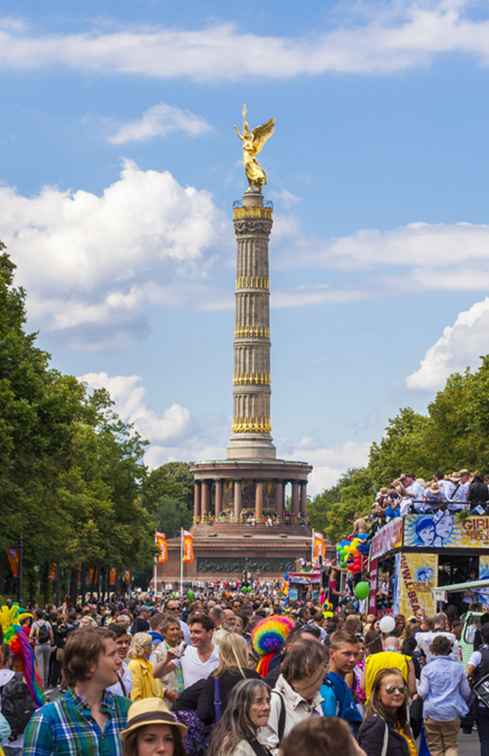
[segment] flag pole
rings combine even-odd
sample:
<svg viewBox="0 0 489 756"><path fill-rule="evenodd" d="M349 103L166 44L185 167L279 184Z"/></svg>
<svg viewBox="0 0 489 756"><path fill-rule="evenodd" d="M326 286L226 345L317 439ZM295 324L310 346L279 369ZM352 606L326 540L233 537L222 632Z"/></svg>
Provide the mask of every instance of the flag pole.
<svg viewBox="0 0 489 756"><path fill-rule="evenodd" d="M312 531L311 542L311 563L313 567L314 565L314 547L315 531Z"/></svg>
<svg viewBox="0 0 489 756"><path fill-rule="evenodd" d="M183 599L183 591L184 569L184 530L185 529L181 528L180 541L180 595Z"/></svg>

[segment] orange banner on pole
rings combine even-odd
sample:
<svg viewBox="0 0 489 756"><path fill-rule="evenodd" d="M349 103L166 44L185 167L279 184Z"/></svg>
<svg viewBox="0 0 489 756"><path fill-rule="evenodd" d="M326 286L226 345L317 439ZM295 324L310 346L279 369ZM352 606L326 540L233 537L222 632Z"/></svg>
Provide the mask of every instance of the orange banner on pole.
<svg viewBox="0 0 489 756"><path fill-rule="evenodd" d="M326 557L326 542L323 534L314 531L313 536L313 544L312 551L313 563L317 563L320 557L324 560Z"/></svg>
<svg viewBox="0 0 489 756"><path fill-rule="evenodd" d="M168 546L165 534L157 531L155 534L155 543L158 549L157 562L161 564L165 563L168 559Z"/></svg>
<svg viewBox="0 0 489 756"><path fill-rule="evenodd" d="M7 548L7 557L12 575L15 579L19 576L20 554L20 549L16 548Z"/></svg>
<svg viewBox="0 0 489 756"><path fill-rule="evenodd" d="M189 531L183 530L183 563L192 563L194 560L193 537Z"/></svg>
<svg viewBox="0 0 489 756"><path fill-rule="evenodd" d="M50 565L48 575L48 580L51 581L55 581L57 576L57 564L53 561Z"/></svg>
<svg viewBox="0 0 489 756"><path fill-rule="evenodd" d="M116 584L117 580L117 572L116 568L110 568L109 573L109 584L110 586L114 586Z"/></svg>

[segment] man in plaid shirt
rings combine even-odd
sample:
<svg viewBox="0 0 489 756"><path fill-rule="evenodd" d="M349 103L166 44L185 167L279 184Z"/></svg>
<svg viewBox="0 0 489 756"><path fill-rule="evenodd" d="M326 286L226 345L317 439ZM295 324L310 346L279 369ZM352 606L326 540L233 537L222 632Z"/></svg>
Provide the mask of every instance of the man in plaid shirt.
<svg viewBox="0 0 489 756"><path fill-rule="evenodd" d="M128 699L113 695L106 689L117 682L117 647L113 635L109 629L97 628L86 628L74 632L69 636L64 650L63 667L64 678L70 689L57 701L46 704L35 712L25 730L23 752L25 756L49 756L56 754L67 756L121 756L123 751L119 733L127 726L127 714L130 703Z"/></svg>

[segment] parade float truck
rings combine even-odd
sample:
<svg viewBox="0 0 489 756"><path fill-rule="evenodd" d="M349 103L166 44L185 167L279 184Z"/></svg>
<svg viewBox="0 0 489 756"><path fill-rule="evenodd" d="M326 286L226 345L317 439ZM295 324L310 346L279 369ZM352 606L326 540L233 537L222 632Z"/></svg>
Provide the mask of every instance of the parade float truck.
<svg viewBox="0 0 489 756"><path fill-rule="evenodd" d="M433 514L411 514L392 520L379 530L371 540L368 559L370 591L369 598L369 612L378 615L387 613L402 614L408 617L420 612L430 616L438 610L437 589L468 582L489 579L489 516L470 516L466 513L453 513L441 510ZM476 603L484 607L489 605L486 592L480 592L475 596L468 591L450 592L449 603L455 604L461 613Z"/></svg>
<svg viewBox="0 0 489 756"><path fill-rule="evenodd" d="M322 574L320 569L315 569L308 571L288 572L288 598L289 604L294 604L298 602L303 602L309 599L313 601L318 601L320 593L322 578Z"/></svg>

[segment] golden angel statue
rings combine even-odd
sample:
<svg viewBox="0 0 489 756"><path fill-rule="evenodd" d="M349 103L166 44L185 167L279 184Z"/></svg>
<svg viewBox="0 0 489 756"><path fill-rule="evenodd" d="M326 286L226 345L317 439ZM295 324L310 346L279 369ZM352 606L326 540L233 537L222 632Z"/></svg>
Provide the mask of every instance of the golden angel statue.
<svg viewBox="0 0 489 756"><path fill-rule="evenodd" d="M271 118L265 123L250 130L248 119L248 110L245 104L242 110L243 122L242 133L240 133L239 128L235 127L237 133L242 142L243 152L243 164L245 169L245 173L251 189L260 190L267 182L267 177L265 171L256 158L272 135L275 128L275 119Z"/></svg>

